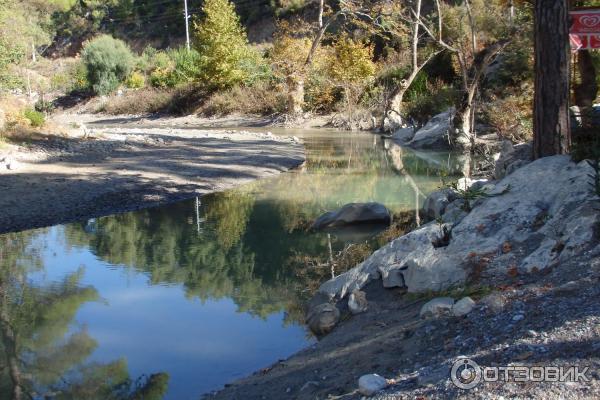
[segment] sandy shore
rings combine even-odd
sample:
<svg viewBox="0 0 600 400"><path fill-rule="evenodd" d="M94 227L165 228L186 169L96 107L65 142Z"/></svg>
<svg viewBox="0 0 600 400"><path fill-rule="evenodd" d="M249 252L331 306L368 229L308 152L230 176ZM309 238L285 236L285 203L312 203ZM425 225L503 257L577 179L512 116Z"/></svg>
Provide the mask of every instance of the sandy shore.
<svg viewBox="0 0 600 400"><path fill-rule="evenodd" d="M303 145L296 140L264 134L229 130L173 129L165 127L148 127L141 123L134 127L122 125L114 121L79 129L72 123L77 116L67 116L58 121L66 126L71 121L70 134L64 138L40 134L20 145L4 145L0 150L0 233L10 232L80 220L158 205L225 189L253 180L270 176L300 165L304 160ZM89 117L84 123L94 123Z"/></svg>

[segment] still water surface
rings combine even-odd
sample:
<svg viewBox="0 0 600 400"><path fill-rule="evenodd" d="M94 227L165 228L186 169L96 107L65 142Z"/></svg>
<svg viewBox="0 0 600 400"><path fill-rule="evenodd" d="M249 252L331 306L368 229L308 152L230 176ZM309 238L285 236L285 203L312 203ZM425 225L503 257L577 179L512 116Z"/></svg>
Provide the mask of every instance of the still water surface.
<svg viewBox="0 0 600 400"><path fill-rule="evenodd" d="M373 135L322 130L318 131L278 131L274 133L301 136L307 149L307 162L303 169L249 184L244 187L162 207L47 228L0 236L0 368L0 398L12 398L16 384L29 398L86 399L192 399L281 359L315 342L303 324L302 302L311 283L301 270L303 257L327 255L327 235L306 232L307 223L323 212L350 202L380 201L395 213L415 212L426 194L439 187L439 169L448 169L452 161L447 154L414 153ZM367 239L365 232L340 232L332 237L334 250Z"/></svg>

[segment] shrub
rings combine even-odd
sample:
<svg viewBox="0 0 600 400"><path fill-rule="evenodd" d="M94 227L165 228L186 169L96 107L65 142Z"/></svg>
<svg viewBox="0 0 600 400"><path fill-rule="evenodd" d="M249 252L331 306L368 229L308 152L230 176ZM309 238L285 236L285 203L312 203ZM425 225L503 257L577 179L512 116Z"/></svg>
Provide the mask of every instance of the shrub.
<svg viewBox="0 0 600 400"><path fill-rule="evenodd" d="M168 91L152 89L142 89L133 93L128 91L122 96L109 97L102 107L101 111L109 114L116 115L129 114L136 115L154 113L167 110L170 106L173 96L172 92Z"/></svg>
<svg viewBox="0 0 600 400"><path fill-rule="evenodd" d="M45 122L45 118L43 113L36 111L32 109L28 109L23 112L23 116L28 120L29 120L31 126L34 127L39 127L43 126Z"/></svg>
<svg viewBox="0 0 600 400"><path fill-rule="evenodd" d="M284 112L286 108L286 97L285 92L266 84L262 83L252 87L240 86L239 85L224 91L215 92L207 99L199 111L203 114L208 116L221 115L226 115L234 113L268 115L276 113Z"/></svg>
<svg viewBox="0 0 600 400"><path fill-rule="evenodd" d="M140 89L144 87L145 85L145 79L144 75L137 71L134 71L128 78L126 82L126 84L127 88L132 89Z"/></svg>
<svg viewBox="0 0 600 400"><path fill-rule="evenodd" d="M47 114L50 113L54 110L54 105L51 101L45 100L42 98L35 103L34 107L35 111Z"/></svg>
<svg viewBox="0 0 600 400"><path fill-rule="evenodd" d="M501 136L514 142L521 142L530 140L533 136L533 90L530 86L517 94L510 94L503 98L497 98L493 96L482 105L482 114L484 121L495 128Z"/></svg>
<svg viewBox="0 0 600 400"><path fill-rule="evenodd" d="M129 75L134 63L134 58L131 51L123 41L114 38L108 35L102 35L85 44L82 55L87 71L87 78L95 93L104 95L113 92Z"/></svg>
<svg viewBox="0 0 600 400"><path fill-rule="evenodd" d="M437 81L432 84L427 84L428 90L423 93L416 94L410 102L405 103L405 110L407 115L418 123L423 124L436 115L446 110L455 104L458 94L456 89L450 86L445 85L441 81Z"/></svg>

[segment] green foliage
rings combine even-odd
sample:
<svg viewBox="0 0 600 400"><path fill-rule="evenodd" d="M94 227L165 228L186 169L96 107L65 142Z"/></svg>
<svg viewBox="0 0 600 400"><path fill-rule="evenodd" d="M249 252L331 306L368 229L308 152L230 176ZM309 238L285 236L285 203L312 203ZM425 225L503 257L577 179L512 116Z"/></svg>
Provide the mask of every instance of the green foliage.
<svg viewBox="0 0 600 400"><path fill-rule="evenodd" d="M50 101L46 100L42 98L35 103L34 107L35 111L46 114L51 113L54 109L54 104Z"/></svg>
<svg viewBox="0 0 600 400"><path fill-rule="evenodd" d="M43 113L32 109L28 109L23 112L23 116L28 120L29 120L31 126L34 127L40 127L44 125L45 123L45 117Z"/></svg>
<svg viewBox="0 0 600 400"><path fill-rule="evenodd" d="M407 103L405 108L406 114L418 123L423 124L436 115L446 110L453 105L454 105L458 95L457 90L451 86L446 85L441 82L436 82L432 84L427 84L428 90L423 93L415 94L411 101Z"/></svg>
<svg viewBox="0 0 600 400"><path fill-rule="evenodd" d="M203 19L195 24L195 48L200 55L200 80L204 85L218 89L228 88L236 84L244 82L248 77L248 71L244 70L244 65L252 56L249 49L246 34L240 23L235 7L229 0L206 0L203 6Z"/></svg>
<svg viewBox="0 0 600 400"><path fill-rule="evenodd" d="M144 75L137 71L135 71L127 78L126 83L127 88L132 89L140 89L144 87L145 85L145 79Z"/></svg>
<svg viewBox="0 0 600 400"><path fill-rule="evenodd" d="M376 69L376 64L372 61L373 55L373 48L363 44L347 37L343 36L334 44L334 54L329 65L329 73L334 80L344 86L351 85L362 84L369 80L374 76Z"/></svg>
<svg viewBox="0 0 600 400"><path fill-rule="evenodd" d="M92 88L95 93L104 95L113 92L129 75L134 63L134 58L128 46L121 40L115 39L108 35L102 35L87 43L83 51L82 57L86 66L88 75L87 76Z"/></svg>

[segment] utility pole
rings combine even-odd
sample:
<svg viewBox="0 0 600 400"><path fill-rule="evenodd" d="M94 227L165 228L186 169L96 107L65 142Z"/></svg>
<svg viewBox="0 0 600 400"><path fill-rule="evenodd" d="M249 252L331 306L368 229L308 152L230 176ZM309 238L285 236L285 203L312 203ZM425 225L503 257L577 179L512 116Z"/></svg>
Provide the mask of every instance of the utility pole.
<svg viewBox="0 0 600 400"><path fill-rule="evenodd" d="M184 0L184 9L185 17L186 37L186 44L188 52L190 51L190 44L189 25L189 20L188 9L187 0Z"/></svg>

